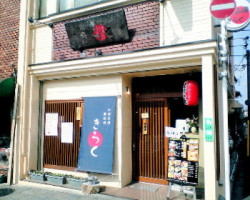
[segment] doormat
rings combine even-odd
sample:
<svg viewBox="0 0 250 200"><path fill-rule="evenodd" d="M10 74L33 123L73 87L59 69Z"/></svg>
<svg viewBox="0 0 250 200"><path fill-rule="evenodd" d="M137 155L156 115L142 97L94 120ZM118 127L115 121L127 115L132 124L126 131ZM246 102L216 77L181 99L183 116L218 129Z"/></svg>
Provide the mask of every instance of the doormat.
<svg viewBox="0 0 250 200"><path fill-rule="evenodd" d="M147 184L135 183L137 184L133 184L129 186L129 188L141 190L144 190L152 192L156 192L159 188L158 186L154 185Z"/></svg>

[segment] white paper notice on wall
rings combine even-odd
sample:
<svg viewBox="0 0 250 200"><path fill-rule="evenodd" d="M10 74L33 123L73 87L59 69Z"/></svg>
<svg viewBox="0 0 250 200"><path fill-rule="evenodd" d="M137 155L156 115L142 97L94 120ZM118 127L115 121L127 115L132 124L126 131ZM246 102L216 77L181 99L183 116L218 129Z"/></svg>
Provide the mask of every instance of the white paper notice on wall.
<svg viewBox="0 0 250 200"><path fill-rule="evenodd" d="M177 128L169 127L165 126L165 137L171 138L175 138L179 139L180 137L180 132Z"/></svg>
<svg viewBox="0 0 250 200"><path fill-rule="evenodd" d="M188 128L186 122L186 120L182 119L177 119L176 122L176 130L177 128L179 132L188 132Z"/></svg>
<svg viewBox="0 0 250 200"><path fill-rule="evenodd" d="M45 129L45 136L58 136L58 113L46 113Z"/></svg>
<svg viewBox="0 0 250 200"><path fill-rule="evenodd" d="M73 122L64 122L62 123L61 124L61 143L73 143Z"/></svg>

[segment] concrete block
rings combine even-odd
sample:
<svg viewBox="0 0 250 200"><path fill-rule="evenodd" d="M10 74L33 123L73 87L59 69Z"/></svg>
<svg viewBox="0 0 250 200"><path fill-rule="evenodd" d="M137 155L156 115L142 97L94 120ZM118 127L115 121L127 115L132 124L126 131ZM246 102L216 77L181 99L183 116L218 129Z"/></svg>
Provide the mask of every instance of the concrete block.
<svg viewBox="0 0 250 200"><path fill-rule="evenodd" d="M82 192L85 194L94 194L99 193L105 191L105 186L95 185L91 185L83 184L82 187Z"/></svg>

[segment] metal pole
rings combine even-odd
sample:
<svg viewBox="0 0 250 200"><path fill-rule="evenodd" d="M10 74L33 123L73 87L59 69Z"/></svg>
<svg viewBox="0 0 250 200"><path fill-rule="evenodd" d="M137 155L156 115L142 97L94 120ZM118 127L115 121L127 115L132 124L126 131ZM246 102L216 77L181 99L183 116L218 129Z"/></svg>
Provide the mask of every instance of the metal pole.
<svg viewBox="0 0 250 200"><path fill-rule="evenodd" d="M19 86L16 82L15 91L14 104L12 120L11 129L11 134L10 151L9 165L8 174L7 182L10 186L13 182L13 164L14 148L15 139L16 125L16 121L18 108L19 90Z"/></svg>
<svg viewBox="0 0 250 200"><path fill-rule="evenodd" d="M225 175L224 179L225 191L225 198L226 200L230 200L230 163L229 146L228 127L228 105L227 76L227 64L225 60L222 60L222 105L223 125L223 139L224 143L223 147L224 161L224 167ZM227 50L226 43L227 34L226 29L225 22L224 18L221 22L221 29L222 49Z"/></svg>

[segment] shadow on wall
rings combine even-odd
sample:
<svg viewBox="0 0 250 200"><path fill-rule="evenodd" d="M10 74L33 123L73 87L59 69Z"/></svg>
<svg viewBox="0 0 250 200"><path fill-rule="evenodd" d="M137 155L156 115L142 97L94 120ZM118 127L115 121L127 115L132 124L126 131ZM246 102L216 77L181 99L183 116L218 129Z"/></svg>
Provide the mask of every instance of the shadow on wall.
<svg viewBox="0 0 250 200"><path fill-rule="evenodd" d="M175 44L178 43L182 36L181 35L186 33L184 32L192 31L193 29L193 16L192 12L193 8L192 0L172 0L171 3L170 3L175 16L176 16L177 20L177 22L174 22L173 18L176 18L172 16L167 12L168 17L171 28L173 32L173 39L171 40L171 44ZM180 29L181 29L181 31L177 30Z"/></svg>
<svg viewBox="0 0 250 200"><path fill-rule="evenodd" d="M171 4L175 13L176 17L178 18L178 22L179 22L184 32L191 31L193 27L193 16L192 11L193 13L193 7L192 0L175 0L171 1Z"/></svg>

